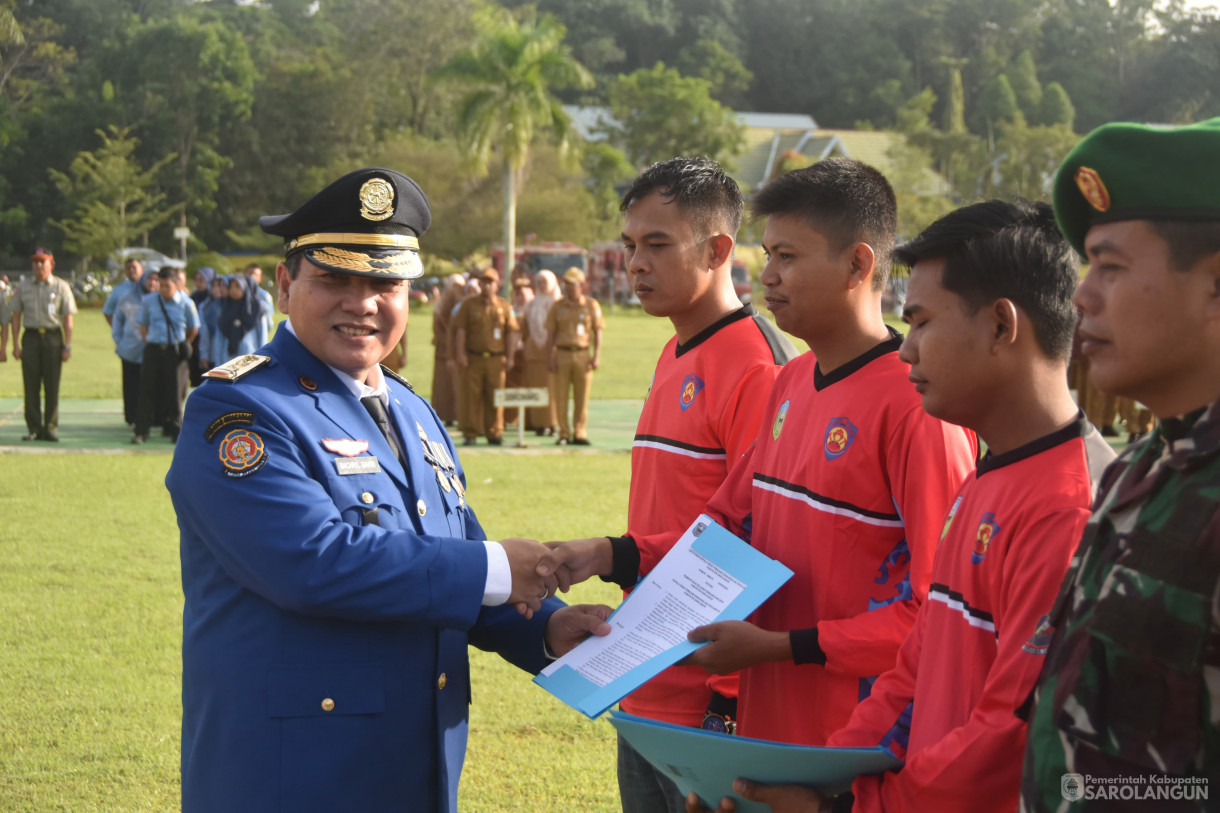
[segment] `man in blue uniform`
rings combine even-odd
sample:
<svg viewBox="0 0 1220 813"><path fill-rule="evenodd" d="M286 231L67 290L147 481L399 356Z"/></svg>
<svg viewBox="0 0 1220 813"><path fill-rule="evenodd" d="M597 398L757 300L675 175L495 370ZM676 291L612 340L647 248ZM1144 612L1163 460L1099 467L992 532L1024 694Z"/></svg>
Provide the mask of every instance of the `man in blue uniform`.
<svg viewBox="0 0 1220 813"><path fill-rule="evenodd" d="M262 229L285 239L286 260L276 267L280 309L289 317L261 356L243 355L213 370L191 398L167 482L178 515L185 599L183 654L182 805L183 812L454 811L465 746L470 689L467 644L494 651L533 673L590 632L607 633L608 607L566 606L550 597L556 583L534 573L547 548L531 540L488 541L465 497L464 476L442 422L405 381L378 364L406 328L408 280L422 273L417 240L430 224L428 201L413 180L390 169L365 169L343 176L290 215L260 218ZM516 601L529 605L523 616L511 607Z"/></svg>

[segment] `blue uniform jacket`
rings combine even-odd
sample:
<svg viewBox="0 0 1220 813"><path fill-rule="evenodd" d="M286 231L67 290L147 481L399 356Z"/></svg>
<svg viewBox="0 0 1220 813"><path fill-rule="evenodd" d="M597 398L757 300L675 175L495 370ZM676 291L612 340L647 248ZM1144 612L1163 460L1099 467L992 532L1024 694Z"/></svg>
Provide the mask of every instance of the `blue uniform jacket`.
<svg viewBox="0 0 1220 813"><path fill-rule="evenodd" d="M440 444L456 467L456 452L432 408L411 389L388 377L391 411L409 464L405 472L372 420L349 390L286 329L262 350L273 361L233 383L209 380L191 395L167 481L179 521L184 595L182 767L183 813L454 811L466 740L470 691L467 643L499 652L514 664L536 674L546 663L542 639L547 619L562 603L552 599L528 622L509 606L481 607L486 575L485 533L453 484L444 491L420 435ZM368 441L367 452L344 446L342 441ZM343 474L340 466L381 470Z"/></svg>

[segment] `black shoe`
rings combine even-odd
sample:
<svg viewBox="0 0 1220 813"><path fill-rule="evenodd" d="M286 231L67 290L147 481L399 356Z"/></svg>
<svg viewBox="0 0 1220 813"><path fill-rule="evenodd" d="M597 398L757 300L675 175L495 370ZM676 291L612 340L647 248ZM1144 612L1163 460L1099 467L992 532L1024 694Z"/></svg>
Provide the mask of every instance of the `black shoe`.
<svg viewBox="0 0 1220 813"><path fill-rule="evenodd" d="M572 445L585 446L590 446L591 442L586 438L577 438L572 441Z"/></svg>
<svg viewBox="0 0 1220 813"><path fill-rule="evenodd" d="M536 428L534 431L535 435L539 437L543 436L547 434L547 428Z"/></svg>
<svg viewBox="0 0 1220 813"><path fill-rule="evenodd" d="M474 438L468 437L463 439L463 446L476 446L476 439Z"/></svg>
<svg viewBox="0 0 1220 813"><path fill-rule="evenodd" d="M488 444L494 446L501 446L503 442L502 437L496 437L494 438L488 438Z"/></svg>
<svg viewBox="0 0 1220 813"><path fill-rule="evenodd" d="M141 445L145 443L145 436L138 434L134 434L131 440L131 444L136 445Z"/></svg>
<svg viewBox="0 0 1220 813"><path fill-rule="evenodd" d="M59 442L59 438L57 433L48 430L44 432L40 439L51 442Z"/></svg>
<svg viewBox="0 0 1220 813"><path fill-rule="evenodd" d="M1118 433L1113 426L1105 426L1100 428L1100 434L1104 437L1117 437Z"/></svg>

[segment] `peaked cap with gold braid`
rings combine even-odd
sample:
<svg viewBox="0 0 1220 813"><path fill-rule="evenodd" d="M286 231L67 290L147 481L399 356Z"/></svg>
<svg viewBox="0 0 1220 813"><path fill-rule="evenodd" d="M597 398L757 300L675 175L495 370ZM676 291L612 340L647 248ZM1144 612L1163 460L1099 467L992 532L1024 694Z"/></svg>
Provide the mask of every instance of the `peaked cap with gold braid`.
<svg viewBox="0 0 1220 813"><path fill-rule="evenodd" d="M259 224L264 232L284 238L286 257L301 253L314 265L333 272L386 279L412 279L422 276L424 269L419 257L419 237L430 227L431 215L428 199L412 179L397 171L383 168L367 168L350 173L332 183L290 214L259 217Z"/></svg>

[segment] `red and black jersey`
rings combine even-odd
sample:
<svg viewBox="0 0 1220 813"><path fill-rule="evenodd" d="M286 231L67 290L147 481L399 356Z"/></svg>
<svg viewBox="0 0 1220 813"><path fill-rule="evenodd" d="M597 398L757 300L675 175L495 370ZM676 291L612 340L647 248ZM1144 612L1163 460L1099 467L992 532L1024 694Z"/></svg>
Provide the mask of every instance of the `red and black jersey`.
<svg viewBox="0 0 1220 813"><path fill-rule="evenodd" d="M669 538L650 552L654 561L659 560L699 514L756 435L771 388L782 365L797 354L792 346L769 320L747 305L729 314L680 346L674 336L662 351L638 425L632 452L632 470L628 518L629 534L636 539L661 534ZM700 725L714 687L729 697L737 696L737 676L710 678L699 666L671 667L622 701L620 707L632 714L683 725Z"/></svg>
<svg viewBox="0 0 1220 813"><path fill-rule="evenodd" d="M1082 415L1069 426L1015 450L984 459L953 501L935 559L932 583L911 634L903 644L896 667L877 679L870 697L858 706L846 728L832 736L828 745L847 747L885 746L907 761L900 771L858 778L853 786L856 811L974 811L985 798L989 809L1016 809L1027 724L1014 713L1029 695L1039 675L1052 631L1047 617L1089 514L1096 482L1115 454Z"/></svg>
<svg viewBox="0 0 1220 813"><path fill-rule="evenodd" d="M894 332L889 340L824 376L809 353L785 365L776 382L756 442L734 468L705 510L721 524L793 570L795 575L750 618L763 629L793 632L797 662L758 664L741 672L738 731L745 736L819 746L844 724L877 675L891 668L928 587L934 549L949 502L976 462L978 444L972 433L928 416L908 379L909 367L896 356L902 337ZM656 564L646 544L638 541L644 573Z"/></svg>

